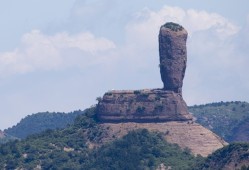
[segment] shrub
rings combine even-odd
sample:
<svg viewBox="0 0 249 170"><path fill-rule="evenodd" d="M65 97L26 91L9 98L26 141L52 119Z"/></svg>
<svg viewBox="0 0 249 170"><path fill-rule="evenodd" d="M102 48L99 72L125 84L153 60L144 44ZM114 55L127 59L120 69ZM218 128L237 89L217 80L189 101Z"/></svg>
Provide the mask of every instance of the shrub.
<svg viewBox="0 0 249 170"><path fill-rule="evenodd" d="M134 94L137 94L135 95L142 93L138 90L136 90L135 89Z"/></svg>
<svg viewBox="0 0 249 170"><path fill-rule="evenodd" d="M140 113L144 113L145 109L145 107L141 106L143 107L139 106L138 106L136 110L136 112L142 114Z"/></svg>
<svg viewBox="0 0 249 170"><path fill-rule="evenodd" d="M183 27L181 25L171 22L169 22L163 25L163 26L172 30L172 31L176 31L175 32L183 30Z"/></svg>

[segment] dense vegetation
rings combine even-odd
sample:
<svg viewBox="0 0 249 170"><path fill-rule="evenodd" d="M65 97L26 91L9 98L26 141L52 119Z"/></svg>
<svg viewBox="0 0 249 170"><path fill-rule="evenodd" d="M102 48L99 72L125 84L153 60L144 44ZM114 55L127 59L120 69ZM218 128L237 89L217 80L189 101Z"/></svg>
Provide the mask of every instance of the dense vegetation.
<svg viewBox="0 0 249 170"><path fill-rule="evenodd" d="M167 22L167 23L163 25L163 26L172 30L173 31L177 32L183 30L183 27L180 25L176 23L171 22Z"/></svg>
<svg viewBox="0 0 249 170"><path fill-rule="evenodd" d="M126 169L133 170L156 169L162 163L166 168L179 169L191 169L195 166L196 162L200 161L202 157L197 157L197 158L190 154L189 150L181 150L179 146L167 143L160 134L147 132L149 131L145 129L136 131L132 131L122 138L102 147L94 152L94 160L91 168L102 169L114 169L112 170L121 169L119 170Z"/></svg>
<svg viewBox="0 0 249 170"><path fill-rule="evenodd" d="M155 133L151 133L146 130L140 130L131 132L122 138L108 144L92 149L88 147L95 143L100 143L101 137L105 134L105 130L101 128L96 121L95 108L90 108L83 114L77 117L73 125L71 125L63 129L52 130L48 130L40 134L32 135L21 141L15 141L4 144L0 146L0 169L13 169L17 168L32 169L36 168L49 169L155 169L159 164L163 163L166 167L170 166L173 169L191 169L197 161L201 160L201 157L196 158L187 150L182 150L176 145L167 143L160 134Z"/></svg>
<svg viewBox="0 0 249 170"><path fill-rule="evenodd" d="M48 130L39 134L32 135L21 141L15 141L11 142L1 145L0 150L0 169L14 169L18 167L26 169L33 169L38 166L44 169L79 169L80 164L84 165L88 164L87 159L89 152L87 145L88 139L86 134L88 134L92 141L96 139L97 134L95 129L96 125L93 118L94 108L91 108L84 114L77 117L74 124L64 129L56 130Z"/></svg>
<svg viewBox="0 0 249 170"><path fill-rule="evenodd" d="M189 107L189 111L197 118L197 122L204 126L205 127L211 130L229 142L240 141L249 141L249 122L248 124L249 118L249 103L236 101L234 102L225 102L213 103L204 105L194 106ZM242 134L240 136L240 133L244 133Z"/></svg>
<svg viewBox="0 0 249 170"><path fill-rule="evenodd" d="M72 124L74 120L78 115L83 114L83 111L78 110L80 111L76 111L69 113L58 113L60 112L54 113L45 112L29 115L24 118L16 125L12 127L5 130L4 132L12 136L22 139L26 138L29 135L39 133L48 129L52 129L63 128L67 126L68 124Z"/></svg>
<svg viewBox="0 0 249 170"><path fill-rule="evenodd" d="M249 169L249 144L247 143L233 143L223 148L218 150L208 157L205 162L199 165L196 169L199 170L211 170L218 169L216 170L229 169L238 169L245 170Z"/></svg>

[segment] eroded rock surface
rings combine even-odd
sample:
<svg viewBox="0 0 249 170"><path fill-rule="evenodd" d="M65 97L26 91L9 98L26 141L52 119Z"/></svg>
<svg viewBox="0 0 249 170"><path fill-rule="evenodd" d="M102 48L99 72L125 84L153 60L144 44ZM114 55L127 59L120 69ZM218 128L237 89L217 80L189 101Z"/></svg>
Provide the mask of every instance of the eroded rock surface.
<svg viewBox="0 0 249 170"><path fill-rule="evenodd" d="M185 121L192 120L192 116L188 113L186 104L179 93L176 93L172 91L167 91L160 89L147 89L149 90L121 91L112 91L108 92L104 95L102 100L98 103L98 116L101 121L108 122L125 122L129 121L134 122L151 122L174 121Z"/></svg>
<svg viewBox="0 0 249 170"><path fill-rule="evenodd" d="M177 93L181 93L182 92L183 80L185 73L187 58L187 51L186 47L187 35L188 35L186 30L181 26L177 24L171 23L166 23L165 25L161 26L159 34L159 44L160 64L160 68L161 78L163 82L165 90L169 90L173 91Z"/></svg>

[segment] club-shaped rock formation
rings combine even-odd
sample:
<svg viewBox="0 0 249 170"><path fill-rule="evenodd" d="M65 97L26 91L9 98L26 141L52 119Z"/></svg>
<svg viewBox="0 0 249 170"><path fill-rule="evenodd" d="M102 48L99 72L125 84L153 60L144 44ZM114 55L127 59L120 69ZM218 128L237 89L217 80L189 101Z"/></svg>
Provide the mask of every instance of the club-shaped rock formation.
<svg viewBox="0 0 249 170"><path fill-rule="evenodd" d="M187 106L182 97L182 88L184 75L185 73L187 57L186 43L187 37L187 31L180 25L173 23L166 23L165 25L161 26L159 34L160 71L164 87L161 89L154 89L132 90L110 91L104 94L103 98L99 102L97 107L98 113L98 119L103 122L155 122L178 121L187 121L192 120L192 115L187 111Z"/></svg>
<svg viewBox="0 0 249 170"><path fill-rule="evenodd" d="M181 93L182 91L183 80L185 73L187 58L187 51L186 47L187 35L188 35L186 30L181 26L177 24L173 23L166 23L165 25L161 26L159 36L159 44L160 64L160 68L161 78L163 82L164 86L164 90L166 90L173 91L177 93Z"/></svg>

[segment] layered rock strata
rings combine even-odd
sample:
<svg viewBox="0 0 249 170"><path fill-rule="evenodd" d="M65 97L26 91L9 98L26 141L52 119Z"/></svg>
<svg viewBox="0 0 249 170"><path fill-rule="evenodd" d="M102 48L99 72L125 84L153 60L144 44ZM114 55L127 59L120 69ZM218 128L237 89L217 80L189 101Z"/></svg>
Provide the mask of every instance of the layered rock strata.
<svg viewBox="0 0 249 170"><path fill-rule="evenodd" d="M186 104L183 99L181 95L172 91L167 91L160 89L148 89L148 90L112 91L106 93L101 100L98 105L98 116L101 121L106 122L152 122L175 121L187 121L192 119L192 116L188 113Z"/></svg>
<svg viewBox="0 0 249 170"><path fill-rule="evenodd" d="M166 23L165 25L161 26L159 34L160 71L161 77L164 85L164 89L155 89L127 91L113 91L107 92L99 102L97 107L98 111L98 117L100 121L105 122L153 122L176 121L185 121L192 120L192 116L188 112L186 104L182 97L182 86L186 67L187 55L186 49L187 31L180 25L173 23Z"/></svg>

